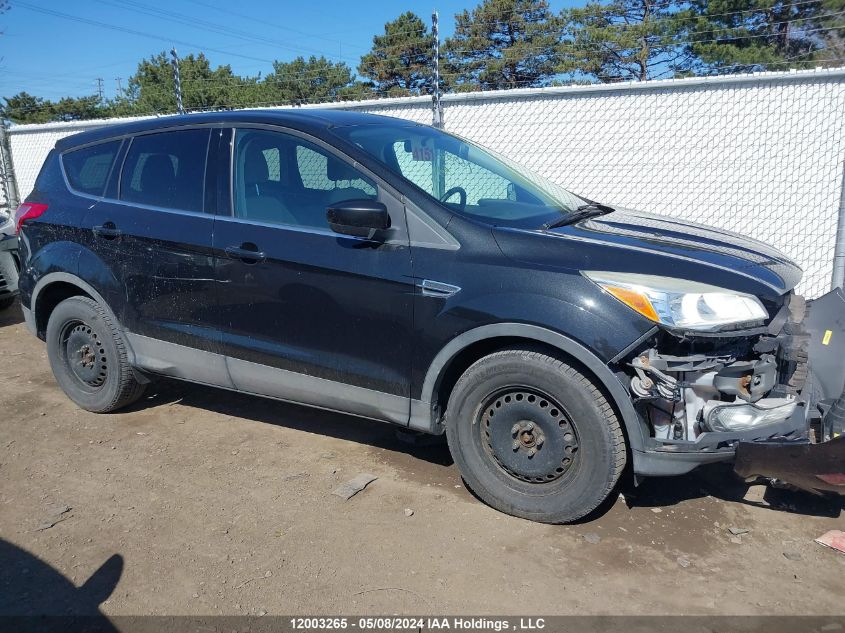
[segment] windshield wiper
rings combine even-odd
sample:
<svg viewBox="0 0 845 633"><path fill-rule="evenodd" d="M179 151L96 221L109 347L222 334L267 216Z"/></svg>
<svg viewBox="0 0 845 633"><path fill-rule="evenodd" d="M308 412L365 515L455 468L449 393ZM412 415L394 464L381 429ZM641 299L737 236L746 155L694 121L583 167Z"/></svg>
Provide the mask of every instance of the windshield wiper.
<svg viewBox="0 0 845 633"><path fill-rule="evenodd" d="M594 202L581 205L567 215L557 220L543 225L540 230L547 230L571 224L585 218L607 214L615 211L614 207Z"/></svg>

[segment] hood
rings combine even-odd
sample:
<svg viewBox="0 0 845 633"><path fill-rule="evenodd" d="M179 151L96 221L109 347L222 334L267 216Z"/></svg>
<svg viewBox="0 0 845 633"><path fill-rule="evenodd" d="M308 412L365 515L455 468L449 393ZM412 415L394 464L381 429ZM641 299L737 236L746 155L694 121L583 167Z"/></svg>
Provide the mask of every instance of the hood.
<svg viewBox="0 0 845 633"><path fill-rule="evenodd" d="M570 247L562 249L554 248L560 254L567 249L565 266L581 270L618 270L675 276L770 297L779 296L793 289L803 274L798 265L776 249L759 241L731 232L677 219L625 209L618 209L608 214L582 220L573 224L546 231L530 231L546 238L545 242L570 243ZM499 239L500 246L509 256L514 251L503 244L508 240Z"/></svg>

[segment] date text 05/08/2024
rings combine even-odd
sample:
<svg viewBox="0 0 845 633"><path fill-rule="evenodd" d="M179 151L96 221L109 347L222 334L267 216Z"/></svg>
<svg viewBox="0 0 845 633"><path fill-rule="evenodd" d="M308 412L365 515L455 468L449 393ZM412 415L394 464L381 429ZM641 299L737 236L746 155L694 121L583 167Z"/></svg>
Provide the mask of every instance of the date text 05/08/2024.
<svg viewBox="0 0 845 633"><path fill-rule="evenodd" d="M515 621L500 619L477 617L363 617L356 619L341 617L298 617L289 619L293 630L341 630L345 629L372 630L451 630L474 631L540 630L545 628L545 619L531 617L519 618Z"/></svg>

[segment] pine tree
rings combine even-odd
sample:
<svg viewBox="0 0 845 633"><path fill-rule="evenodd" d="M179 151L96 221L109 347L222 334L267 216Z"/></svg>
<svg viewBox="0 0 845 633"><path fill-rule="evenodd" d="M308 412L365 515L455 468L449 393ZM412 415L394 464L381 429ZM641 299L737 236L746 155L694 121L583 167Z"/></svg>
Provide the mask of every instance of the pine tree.
<svg viewBox="0 0 845 633"><path fill-rule="evenodd" d="M454 35L446 40L444 50L446 61L445 78L458 84L459 89L482 89L486 90L547 85L557 72L558 58L559 22L549 9L547 0L485 0L471 11L465 10L455 16L456 23Z"/></svg>
<svg viewBox="0 0 845 633"><path fill-rule="evenodd" d="M362 57L358 70L361 75L370 79L375 91L393 96L412 95L430 92L433 80L431 61L433 43L427 27L420 17L410 11L400 15L397 19L385 24L384 34L373 36L373 49Z"/></svg>

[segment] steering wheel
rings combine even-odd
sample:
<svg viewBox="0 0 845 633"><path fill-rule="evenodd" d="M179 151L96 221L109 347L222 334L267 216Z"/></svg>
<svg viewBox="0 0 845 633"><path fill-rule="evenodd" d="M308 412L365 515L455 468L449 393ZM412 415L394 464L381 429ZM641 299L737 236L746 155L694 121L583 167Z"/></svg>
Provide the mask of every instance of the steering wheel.
<svg viewBox="0 0 845 633"><path fill-rule="evenodd" d="M451 188L447 191L440 197L440 201L445 203L448 199L456 193L460 194L460 202L459 202L461 210L465 209L467 201L467 194L465 189L459 186L456 186Z"/></svg>

